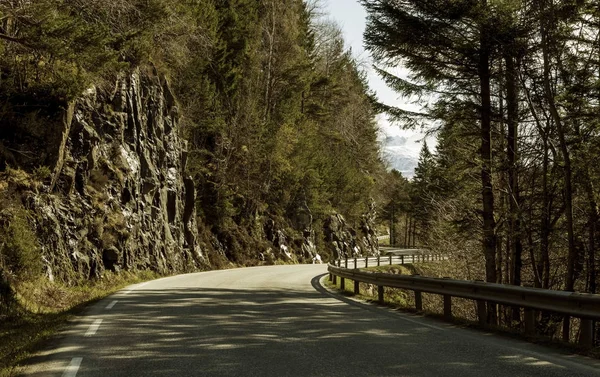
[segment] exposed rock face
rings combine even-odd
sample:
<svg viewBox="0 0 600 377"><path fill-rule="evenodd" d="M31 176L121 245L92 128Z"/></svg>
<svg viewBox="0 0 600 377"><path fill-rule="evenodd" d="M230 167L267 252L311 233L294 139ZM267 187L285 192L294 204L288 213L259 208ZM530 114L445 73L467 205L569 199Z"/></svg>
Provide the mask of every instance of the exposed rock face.
<svg viewBox="0 0 600 377"><path fill-rule="evenodd" d="M274 219L268 218L265 222L264 227L264 231L266 239L272 243L275 248L274 257L285 260L293 260L292 252L288 245L288 238L283 229L279 229ZM263 260L266 258L264 255L258 258ZM268 253L273 253L273 251L269 249Z"/></svg>
<svg viewBox="0 0 600 377"><path fill-rule="evenodd" d="M155 74L137 71L130 75L119 79L113 92L108 93L92 88L68 108L65 115L60 143L54 147L57 152L51 179L45 193L29 193L25 205L36 214L36 225L42 248L48 276L66 279L99 277L105 269L150 269L162 272L181 272L200 267L206 262L197 244L194 183L184 175L187 154L186 143L180 135L177 106L166 79Z"/></svg>
<svg viewBox="0 0 600 377"><path fill-rule="evenodd" d="M358 231L348 226L343 216L339 214L330 215L324 223L325 244L331 251L334 259L349 257L374 256L379 255L378 242L374 225L375 216L374 205L369 212L361 217L360 226Z"/></svg>
<svg viewBox="0 0 600 377"><path fill-rule="evenodd" d="M317 257L318 254L316 246L314 242L315 237L313 229L305 229L303 232L303 237L301 247L301 252L302 258L306 261L310 261L310 260L314 261ZM319 258L320 261L320 255Z"/></svg>
<svg viewBox="0 0 600 377"><path fill-rule="evenodd" d="M376 228L376 221L377 215L375 202L372 200L368 212L361 217L360 224L359 241L362 252L368 255L377 256L380 254Z"/></svg>

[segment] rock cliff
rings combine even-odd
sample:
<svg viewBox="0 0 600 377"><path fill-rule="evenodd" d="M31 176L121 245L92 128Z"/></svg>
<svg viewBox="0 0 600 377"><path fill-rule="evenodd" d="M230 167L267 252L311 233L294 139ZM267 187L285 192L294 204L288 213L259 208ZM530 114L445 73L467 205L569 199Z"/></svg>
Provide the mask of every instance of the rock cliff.
<svg viewBox="0 0 600 377"><path fill-rule="evenodd" d="M374 203L368 212L361 217L358 229L348 226L343 216L339 214L334 214L329 216L324 223L324 228L325 244L330 250L335 259L347 257L374 256L379 255L379 249L377 235L375 229L375 221L376 215Z"/></svg>
<svg viewBox="0 0 600 377"><path fill-rule="evenodd" d="M206 263L197 241L194 182L184 175L187 155L185 141L181 136L177 104L165 78L152 71L137 70L119 78L111 90L90 89L64 111L63 120L48 126L51 132L44 159L51 172L43 185L19 190L22 201L34 223L47 276L51 279L59 278L66 281L100 277L105 270L133 269L151 269L162 273L189 271L201 267Z"/></svg>
<svg viewBox="0 0 600 377"><path fill-rule="evenodd" d="M35 137L23 138L21 145L12 144L11 149L26 148L32 152L26 161L4 161L4 167L15 163L24 170L7 168L0 176L0 231L8 234L20 224L28 223L33 229L27 231L39 246L25 245L24 249L37 249L32 260L42 260L42 268L49 279L74 283L81 280L100 278L106 270L136 269L153 270L162 273L177 273L209 268L209 258L216 268L233 262L238 264L273 263L277 261L312 263L331 256L377 255L378 249L374 226L374 209L363 217L356 229L350 228L340 214L333 215L324 221L324 227L314 228L312 212L305 201L301 202L290 218L271 218L265 214L255 214L255 221L247 229L240 225L228 233L215 233L207 230L210 224L201 223L203 231L199 239L195 204L196 184L186 175L187 143L182 137L177 103L166 79L153 70L138 69L130 74L121 76L110 86L92 87L57 115L36 115L36 124L44 124ZM328 251L316 249L323 234ZM203 244L209 256L200 250L199 243Z"/></svg>

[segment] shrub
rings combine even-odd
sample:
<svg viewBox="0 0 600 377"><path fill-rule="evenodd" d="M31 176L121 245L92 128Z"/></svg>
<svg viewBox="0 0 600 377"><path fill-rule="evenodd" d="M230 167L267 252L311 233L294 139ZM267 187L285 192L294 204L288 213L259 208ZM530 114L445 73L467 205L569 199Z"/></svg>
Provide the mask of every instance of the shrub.
<svg viewBox="0 0 600 377"><path fill-rule="evenodd" d="M50 177L51 173L52 173L49 167L47 166L39 166L38 168L34 169L33 174L34 178L38 181L43 181Z"/></svg>
<svg viewBox="0 0 600 377"><path fill-rule="evenodd" d="M31 279L42 273L42 260L35 234L31 228L28 220L26 211L22 209L11 211L5 211L0 214L0 256L0 269L4 270L5 278L9 280L16 279L20 281Z"/></svg>

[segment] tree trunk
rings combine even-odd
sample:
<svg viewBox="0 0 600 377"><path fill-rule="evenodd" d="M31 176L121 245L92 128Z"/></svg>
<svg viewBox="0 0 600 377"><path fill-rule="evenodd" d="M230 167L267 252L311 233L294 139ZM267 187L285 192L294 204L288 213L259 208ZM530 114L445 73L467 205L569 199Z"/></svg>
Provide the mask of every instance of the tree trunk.
<svg viewBox="0 0 600 377"><path fill-rule="evenodd" d="M549 191L548 179L549 169L549 150L550 146L549 139L549 121L546 122L546 126L542 126L542 121L538 115L528 88L524 81L522 81L522 88L527 99L527 103L534 120L543 144L542 179L542 207L540 223L540 242L539 257L535 266L539 280L536 285L545 289L549 289L550 279L549 239L551 231L551 199Z"/></svg>
<svg viewBox="0 0 600 377"><path fill-rule="evenodd" d="M596 293L596 280L595 253L596 242L598 223L600 216L597 202L595 198L595 191L590 172L589 165L581 167L581 177L582 185L586 195L588 215L588 247L587 270L587 278L586 291L590 293ZM583 137L579 125L574 123L575 132L580 141Z"/></svg>
<svg viewBox="0 0 600 377"><path fill-rule="evenodd" d="M516 59L510 53L506 53L504 58L506 65L506 69L507 119L508 132L507 147L509 202L509 236L511 240L511 285L521 286L522 254L520 199L517 168L518 156L518 91L516 83L517 74ZM520 321L520 308L512 308L512 321Z"/></svg>
<svg viewBox="0 0 600 377"><path fill-rule="evenodd" d="M567 223L568 252L567 263L567 270L565 278L565 290L569 291L573 291L574 287L574 275L576 256L576 251L573 222L573 199L572 176L572 167L570 153L567 145L565 133L565 127L563 123L554 101L554 94L551 89L549 43L549 38L547 28L544 21L542 24L542 43L544 70L544 91L545 99L548 104L551 116L555 124L559 138L561 152L563 156L564 185L565 203L565 211Z"/></svg>
<svg viewBox="0 0 600 377"><path fill-rule="evenodd" d="M508 261L509 259L508 251L510 250L510 238L507 234L506 227L507 229L506 222L503 222L496 227L496 243L497 247L496 256L496 282L502 285L504 273L503 272L504 263ZM499 111L500 123L498 132L500 136L499 144L504 147L506 141L505 138L505 125L504 88L499 84ZM507 212L508 193L501 192L499 196L498 210L501 214ZM499 176L499 187L507 187L506 175L503 171ZM502 67L500 61L500 70L502 73ZM508 273L508 269L504 269L507 273Z"/></svg>
<svg viewBox="0 0 600 377"><path fill-rule="evenodd" d="M417 243L417 222L413 217L412 222L412 228L411 232L412 236L412 247L416 247L415 246Z"/></svg>
<svg viewBox="0 0 600 377"><path fill-rule="evenodd" d="M268 52L266 73L265 92L265 104L264 121L268 122L270 117L272 105L271 104L272 90L272 86L273 78L272 78L274 47L275 42L276 22L276 16L275 1L271 1L271 13L270 17L271 25L267 28L266 32L268 40L269 51Z"/></svg>
<svg viewBox="0 0 600 377"><path fill-rule="evenodd" d="M390 246L394 246L395 240L396 240L395 233L395 209L393 203L392 205L391 211L390 228L390 241L389 239Z"/></svg>
<svg viewBox="0 0 600 377"><path fill-rule="evenodd" d="M410 215L407 214L405 218L404 237L404 247L407 248L409 247L410 243L410 236L409 232L410 226Z"/></svg>
<svg viewBox="0 0 600 377"><path fill-rule="evenodd" d="M511 242L512 276L511 284L521 286L522 252L520 201L520 196L517 167L518 161L518 91L516 83L517 70L514 57L509 54L505 55L506 68L506 72L508 129L508 134L507 157L508 163L509 197L510 201L509 210L509 225Z"/></svg>
<svg viewBox="0 0 600 377"><path fill-rule="evenodd" d="M543 56L543 77L544 97L548 104L551 116L555 124L559 138L561 152L563 156L564 186L565 210L567 225L568 252L567 259L567 268L565 276L565 291L574 291L574 282L575 264L577 257L577 253L575 243L573 221L573 205L572 168L570 154L566 141L565 128L556 106L554 94L551 87L550 45L550 38L549 34L551 29L548 19L544 18L541 23L542 52ZM570 321L567 316L563 323L563 340L569 340L570 336ZM546 11L546 2L541 2L544 3L542 13Z"/></svg>
<svg viewBox="0 0 600 377"><path fill-rule="evenodd" d="M494 198L492 180L492 158L491 117L492 110L491 103L490 46L490 34L486 19L480 26L480 47L478 69L478 74L480 82L481 112L481 170L482 198L483 210L482 214L483 220L483 250L486 266L486 282L496 282L496 236L495 232L496 224L494 216ZM492 304L488 304L488 323L496 323L497 318L496 309L496 305ZM482 7L487 8L487 0L482 0Z"/></svg>
<svg viewBox="0 0 600 377"><path fill-rule="evenodd" d="M483 214L483 230L484 234L483 247L484 254L486 261L486 280L489 282L496 282L496 268L495 264L496 242L495 230L496 226L494 215L494 198L492 182L492 166L491 113L491 96L490 57L487 27L482 26L481 37L480 57L478 71L480 82L481 110L481 157L482 163L481 172L482 192ZM487 6L487 0L482 0L483 5Z"/></svg>
<svg viewBox="0 0 600 377"><path fill-rule="evenodd" d="M542 204L543 208L542 211L540 248L542 271L542 288L549 289L550 281L550 263L549 252L550 220L550 200L548 186L548 172L549 162L548 139L546 134L543 138L544 148L543 168L542 185Z"/></svg>

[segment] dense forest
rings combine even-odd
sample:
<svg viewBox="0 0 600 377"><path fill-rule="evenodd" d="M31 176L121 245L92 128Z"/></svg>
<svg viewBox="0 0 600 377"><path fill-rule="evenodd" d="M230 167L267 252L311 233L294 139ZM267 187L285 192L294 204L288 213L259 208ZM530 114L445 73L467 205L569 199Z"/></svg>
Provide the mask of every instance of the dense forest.
<svg viewBox="0 0 600 377"><path fill-rule="evenodd" d="M175 97L180 136L187 141L185 171L193 183L198 241L206 259L200 268L310 260L315 249L327 259L372 247L357 234L375 235L370 227L377 209L390 226L394 244L426 247L448 256L459 278L551 289L596 293L599 285L600 245L600 171L594 160L600 150L600 6L594 1L556 0L361 0L369 15L364 43L376 62L376 70L393 89L421 106L421 111L409 111L378 103L367 87L366 76L344 42L339 29L320 14L318 3L295 0L188 0L175 3L164 0L1 0L0 13L0 298L5 299L21 282L42 276L53 252L44 248L28 192L60 196L44 146L53 142L53 125L75 101L92 88L110 94L118 78L138 70L158 72L166 77ZM387 173L380 158L375 116L384 111L403 128L427 128L438 137L434 151L424 142L413 181L394 171ZM111 228L117 235L108 248L106 239L84 233L90 248L114 250L124 236L117 230L125 221L114 215L115 207L94 199L98 206L111 207L99 225ZM540 325L546 333L572 334L570 322L543 313ZM489 322L521 321L519 312L489 305ZM91 176L97 189L81 190L80 197L98 194L113 177ZM98 278L98 269L81 279ZM73 265L86 258L73 256Z"/></svg>
<svg viewBox="0 0 600 377"><path fill-rule="evenodd" d="M547 0L528 1L362 0L369 13L369 26L365 36L367 45L380 67L379 72L391 86L408 98L427 104L418 113L381 105L404 127L428 126L437 132L438 144L433 152L423 146L415 178L410 184L399 177L395 179L398 214L397 242L424 245L453 256L465 278L551 289L596 293L598 288L600 229L598 202L600 195L600 170L596 163L600 145L600 27L600 5L595 1ZM560 326L560 320L543 316L542 325L550 334ZM519 313L507 309L500 313L502 321L520 320ZM409 73L406 77L390 74L392 67L404 67ZM497 310L490 310L491 320L496 321ZM564 321L565 334L569 334L569 321Z"/></svg>
<svg viewBox="0 0 600 377"><path fill-rule="evenodd" d="M64 194L56 190L44 146L52 141L48 126L84 93L112 93L116 79L139 69L158 72L167 78L177 103L176 110L182 126L178 132L187 140L186 172L193 180L200 249L205 259L201 268L312 260L314 251L301 249L302 244L312 245L326 260L339 252L324 233L327 227L351 236L373 216L380 196L375 183L387 174L379 155L374 103L364 74L350 51L346 49L339 28L324 18L316 4L295 0L188 0L177 2L162 0L0 0L0 160L2 201L1 205L0 272L3 294L23 281L39 275L61 276L41 266L51 261L53 251L43 247L45 240L39 239L40 223L33 221L31 202L14 192L27 191L56 197ZM107 182L122 179L122 172L96 169L77 186L82 163L78 164L74 190L68 194L84 199L91 197L94 206L105 207L95 229L80 229L91 256L71 254L72 265L85 266L83 280L101 276L96 260L112 267L123 259L118 248L127 241L123 229L127 224L118 208L120 203L101 191L112 192ZM112 104L96 110L96 117L115 117ZM131 193L125 189L113 196L130 206ZM81 281L67 276L70 285Z"/></svg>

